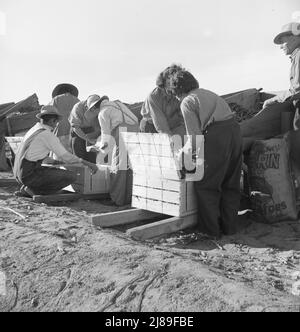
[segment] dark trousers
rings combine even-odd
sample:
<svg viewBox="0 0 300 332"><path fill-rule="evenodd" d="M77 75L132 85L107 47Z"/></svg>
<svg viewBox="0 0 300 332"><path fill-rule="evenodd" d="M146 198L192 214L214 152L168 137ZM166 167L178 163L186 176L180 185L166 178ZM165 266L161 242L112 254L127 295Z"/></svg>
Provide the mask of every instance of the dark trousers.
<svg viewBox="0 0 300 332"><path fill-rule="evenodd" d="M86 141L81 138L74 133L72 133L71 138L71 143L73 154L74 154L78 157L92 163L96 164L97 154L93 152L87 152L86 147Z"/></svg>
<svg viewBox="0 0 300 332"><path fill-rule="evenodd" d="M146 120L147 119L142 119L140 125L140 132L143 133L157 133L157 131L154 125Z"/></svg>
<svg viewBox="0 0 300 332"><path fill-rule="evenodd" d="M41 162L30 162L25 159L22 163L21 170L21 184L26 186L37 195L52 195L58 192L76 181L77 176L74 172L53 168L45 167L41 166Z"/></svg>
<svg viewBox="0 0 300 332"><path fill-rule="evenodd" d="M222 234L231 235L235 234L237 230L238 214L240 202L240 185L242 162L242 139L239 126L234 119L226 121L218 122L210 126L205 133L205 174L203 180L195 183L195 187L198 201L198 227L201 232L219 238Z"/></svg>

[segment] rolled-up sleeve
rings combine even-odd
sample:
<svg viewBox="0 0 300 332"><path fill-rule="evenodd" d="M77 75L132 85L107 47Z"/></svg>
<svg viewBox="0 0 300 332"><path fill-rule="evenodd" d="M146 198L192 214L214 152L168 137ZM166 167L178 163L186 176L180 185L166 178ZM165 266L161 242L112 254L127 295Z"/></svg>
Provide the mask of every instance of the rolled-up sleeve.
<svg viewBox="0 0 300 332"><path fill-rule="evenodd" d="M186 127L187 133L187 135L191 137L192 138L192 142L193 150L195 150L196 146L196 136L198 135L202 135L200 119L198 114L199 112L196 101L191 97L186 97L183 101L181 105L181 112L182 112Z"/></svg>
<svg viewBox="0 0 300 332"><path fill-rule="evenodd" d="M110 115L110 108L106 108L99 113L99 117L98 117L101 129L101 135L100 148L106 147L109 146L109 145L111 141L112 127Z"/></svg>
<svg viewBox="0 0 300 332"><path fill-rule="evenodd" d="M71 127L76 128L80 128L80 127L82 123L81 115L80 104L76 104L73 108L70 115L69 120L69 124L70 122Z"/></svg>

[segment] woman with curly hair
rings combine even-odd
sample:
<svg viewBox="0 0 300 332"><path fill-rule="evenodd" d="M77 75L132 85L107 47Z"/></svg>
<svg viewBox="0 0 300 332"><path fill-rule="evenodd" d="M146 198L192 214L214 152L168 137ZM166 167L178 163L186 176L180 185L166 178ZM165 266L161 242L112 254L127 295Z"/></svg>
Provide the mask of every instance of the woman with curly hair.
<svg viewBox="0 0 300 332"><path fill-rule="evenodd" d="M167 89L181 101L181 109L185 122L187 133L192 139L193 151L195 148L195 139L197 135L205 135L205 172L203 180L195 183L195 189L197 194L199 215L198 216L198 226L200 231L216 238L220 238L222 234L225 235L234 235L237 231L237 220L240 201L240 182L242 163L242 139L239 125L238 125L230 108L224 100L213 92L199 88L199 83L192 74L181 67L178 67L169 78Z"/></svg>
<svg viewBox="0 0 300 332"><path fill-rule="evenodd" d="M156 87L150 94L143 105L141 112L143 118L140 125L140 131L144 133L158 133L167 134L171 136L178 135L183 138L186 133L184 122L180 109L180 103L174 96L167 91L166 86L168 78L176 68L176 66L171 66L161 73L158 78L156 83Z"/></svg>

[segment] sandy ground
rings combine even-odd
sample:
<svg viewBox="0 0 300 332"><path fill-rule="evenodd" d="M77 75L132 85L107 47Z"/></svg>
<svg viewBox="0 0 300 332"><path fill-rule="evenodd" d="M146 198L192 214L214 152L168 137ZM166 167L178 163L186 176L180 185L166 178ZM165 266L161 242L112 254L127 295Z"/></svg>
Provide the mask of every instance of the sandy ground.
<svg viewBox="0 0 300 332"><path fill-rule="evenodd" d="M216 311L220 312L287 311L300 312L300 222L288 222L272 225L257 224L246 215L240 218L241 230L238 235L224 238L217 243L211 241L192 231L184 232L146 242L136 242L127 237L125 228L109 230L96 229L87 221L90 215L118 210L110 206L109 202L82 201L51 206L37 204L25 199L15 198L12 194L17 189L14 185L0 188L0 273L6 276L6 295L0 293L0 311L34 311L153 312L197 312ZM24 216L26 220L6 209L10 208ZM11 175L0 173L0 177L7 178Z"/></svg>

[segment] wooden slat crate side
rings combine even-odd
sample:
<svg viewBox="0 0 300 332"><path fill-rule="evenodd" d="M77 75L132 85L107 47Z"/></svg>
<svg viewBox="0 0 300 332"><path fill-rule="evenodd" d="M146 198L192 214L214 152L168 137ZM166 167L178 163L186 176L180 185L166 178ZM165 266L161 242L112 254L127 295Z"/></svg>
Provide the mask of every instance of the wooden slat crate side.
<svg viewBox="0 0 300 332"><path fill-rule="evenodd" d="M133 177L133 184L138 186L142 186L157 189L163 189L167 191L171 191L180 192L181 189L184 184L184 181L178 181L166 180L158 178L148 177L142 175L134 174Z"/></svg>
<svg viewBox="0 0 300 332"><path fill-rule="evenodd" d="M163 214L176 217L180 217L182 214L182 212L180 206L175 204L167 203L164 202L163 205Z"/></svg>
<svg viewBox="0 0 300 332"><path fill-rule="evenodd" d="M139 138L139 133L128 132L124 132L120 134L122 135L120 136L122 136L125 143L125 144L128 143L138 143L138 144L140 143Z"/></svg>
<svg viewBox="0 0 300 332"><path fill-rule="evenodd" d="M153 145L155 144L154 140L154 136L153 134L149 134L139 133L138 136L140 145L141 144L146 144Z"/></svg>
<svg viewBox="0 0 300 332"><path fill-rule="evenodd" d="M109 167L99 166L99 170L95 175L91 174L89 167L84 167L68 165L65 168L76 173L77 177L76 182L72 185L75 191L85 195L92 194L104 194L109 192L110 180L108 168Z"/></svg>
<svg viewBox="0 0 300 332"><path fill-rule="evenodd" d="M138 155L130 155L130 160L132 165L142 165L147 167L150 171L152 167L156 168L157 167L165 168L166 169L177 170L177 166L175 161L173 157L152 156L149 156L140 154Z"/></svg>
<svg viewBox="0 0 300 332"><path fill-rule="evenodd" d="M138 186L134 185L133 188L133 195L136 196L148 199L160 201L164 202L169 203L180 205L185 202L184 198L181 198L181 194L180 192L176 192L166 191L162 189L157 189L146 187Z"/></svg>
<svg viewBox="0 0 300 332"><path fill-rule="evenodd" d="M169 135L165 134L152 134L155 146L159 147L160 146L166 146L171 148L171 141Z"/></svg>

